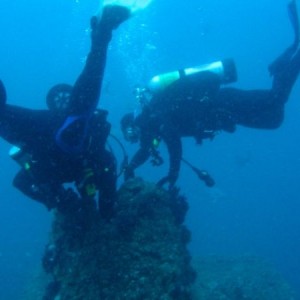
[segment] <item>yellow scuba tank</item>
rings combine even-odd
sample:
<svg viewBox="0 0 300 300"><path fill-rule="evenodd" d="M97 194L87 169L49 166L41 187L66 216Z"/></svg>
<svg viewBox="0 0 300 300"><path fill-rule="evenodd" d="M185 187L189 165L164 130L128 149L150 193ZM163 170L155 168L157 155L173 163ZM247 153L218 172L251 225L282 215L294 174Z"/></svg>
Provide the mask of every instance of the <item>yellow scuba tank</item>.
<svg viewBox="0 0 300 300"><path fill-rule="evenodd" d="M155 76L150 80L147 87L153 93L162 91L168 86L177 80L183 77L202 72L211 72L218 75L220 79L222 84L225 84L235 82L237 79L237 74L235 64L232 59L226 59L214 62L189 68L186 68L182 70L178 70L170 72Z"/></svg>

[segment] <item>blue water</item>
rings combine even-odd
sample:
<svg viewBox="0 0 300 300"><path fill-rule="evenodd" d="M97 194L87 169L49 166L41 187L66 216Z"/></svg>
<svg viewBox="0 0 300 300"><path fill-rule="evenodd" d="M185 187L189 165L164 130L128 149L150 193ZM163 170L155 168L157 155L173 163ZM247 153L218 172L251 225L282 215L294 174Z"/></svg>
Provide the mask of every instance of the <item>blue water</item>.
<svg viewBox="0 0 300 300"><path fill-rule="evenodd" d="M190 204L187 223L193 234L193 239L190 247L193 255L214 254L226 255L255 254L271 261L295 289L300 286L300 220L299 216L300 172L300 86L299 81L295 86L286 108L285 121L279 129L271 131L240 128L233 134L222 133L211 142L206 140L202 146L196 146L192 140L187 139L184 146L184 156L192 162L209 171L216 181L216 187L209 189L200 182L189 169L183 166L179 183ZM226 57L233 57L237 65L240 80L234 85L243 88L269 88L271 83L266 67L292 40L292 32L286 13L286 0L227 1L213 0L190 0L188 5L182 1L153 1L152 5L125 24L115 34L110 48L101 105L109 110L114 134L120 135L119 120L123 113L135 108L135 100L132 92L135 85L144 83L154 75L182 67L188 67ZM88 29L90 16L97 10L98 1L64 1L54 0L45 2L36 0L16 1L2 0L0 6L0 77L7 87L9 103L34 108L45 108L45 94L51 86L59 82L73 83L82 68L89 45ZM6 156L10 146L1 140L0 145L0 195L0 299L22 299L22 287L39 266L42 253L51 228L51 215L44 207L24 197L10 185L18 166ZM155 180L165 175L166 167L158 170L145 165L137 174L145 173L150 180ZM128 146L129 152L134 151L134 147Z"/></svg>

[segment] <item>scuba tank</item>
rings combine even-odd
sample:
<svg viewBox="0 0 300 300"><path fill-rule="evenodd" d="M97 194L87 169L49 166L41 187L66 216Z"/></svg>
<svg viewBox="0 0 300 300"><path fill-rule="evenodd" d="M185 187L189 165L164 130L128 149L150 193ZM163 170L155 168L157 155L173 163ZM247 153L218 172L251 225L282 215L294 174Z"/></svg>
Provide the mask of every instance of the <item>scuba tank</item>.
<svg viewBox="0 0 300 300"><path fill-rule="evenodd" d="M202 72L211 72L218 75L220 80L222 84L234 83L237 79L237 74L235 64L232 59L225 59L223 60L214 62L189 68L186 68L182 70L178 70L171 72L155 76L151 79L147 86L150 92L154 93L162 91L167 87L177 80L183 77Z"/></svg>

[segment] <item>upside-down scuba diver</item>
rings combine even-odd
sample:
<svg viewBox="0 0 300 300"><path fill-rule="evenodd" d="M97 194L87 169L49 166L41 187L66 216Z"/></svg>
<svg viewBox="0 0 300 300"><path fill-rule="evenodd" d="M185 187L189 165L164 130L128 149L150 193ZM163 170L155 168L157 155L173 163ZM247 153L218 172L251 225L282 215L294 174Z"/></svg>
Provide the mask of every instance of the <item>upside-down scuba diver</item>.
<svg viewBox="0 0 300 300"><path fill-rule="evenodd" d="M112 213L116 192L116 179L114 159L110 152L105 149L105 142L110 130L110 125L106 120L107 113L97 109L105 67L108 46L114 30L130 16L130 10L124 6L112 5L103 6L101 18L95 16L91 20L91 47L84 68L73 87L59 86L65 88L60 91L56 87L49 93L50 97L57 99L55 94L67 93L68 101L64 101L64 107L59 106L59 101L47 110L34 110L6 104L6 92L3 84L0 80L0 136L7 141L21 149L11 154L20 161L24 153L25 156L24 164L14 180L14 185L28 196L46 205L49 209L56 208L67 212L79 198L73 190L62 187L64 183L76 183L81 195L92 192L93 184L100 193L99 205L101 214L105 215Z"/></svg>

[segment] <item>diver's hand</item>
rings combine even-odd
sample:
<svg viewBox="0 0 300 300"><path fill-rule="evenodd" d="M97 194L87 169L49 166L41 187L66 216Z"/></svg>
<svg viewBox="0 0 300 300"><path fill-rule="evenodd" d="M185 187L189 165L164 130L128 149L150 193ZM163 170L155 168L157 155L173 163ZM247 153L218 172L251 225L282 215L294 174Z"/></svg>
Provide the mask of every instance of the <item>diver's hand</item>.
<svg viewBox="0 0 300 300"><path fill-rule="evenodd" d="M168 184L168 190L173 190L175 188L175 184L177 180L178 176L172 174L167 176L166 176L162 178L157 182L157 186L159 187L163 187L166 184Z"/></svg>

